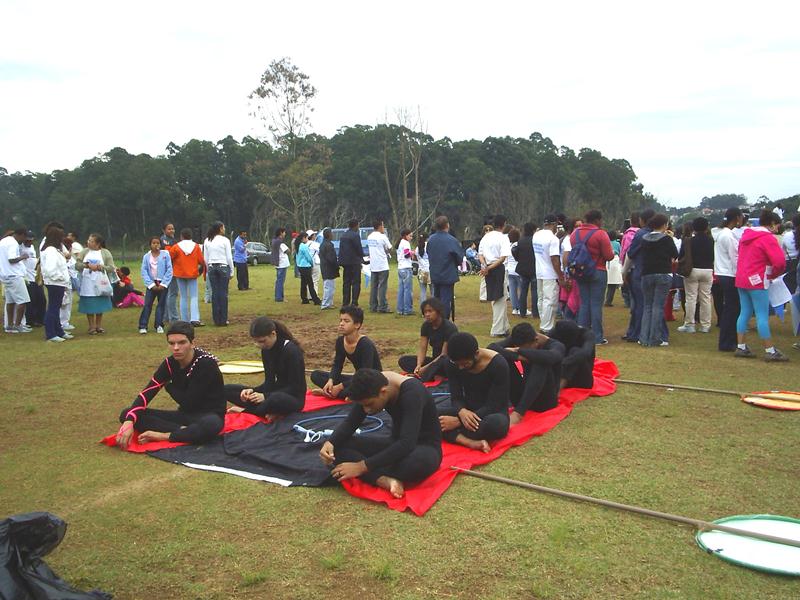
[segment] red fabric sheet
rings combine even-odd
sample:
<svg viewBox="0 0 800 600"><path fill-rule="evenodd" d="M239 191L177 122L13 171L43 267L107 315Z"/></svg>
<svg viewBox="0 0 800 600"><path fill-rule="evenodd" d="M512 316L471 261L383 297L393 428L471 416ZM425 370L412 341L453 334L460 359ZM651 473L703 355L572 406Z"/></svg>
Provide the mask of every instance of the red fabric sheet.
<svg viewBox="0 0 800 600"><path fill-rule="evenodd" d="M541 435L552 429L571 412L574 405L590 396L608 396L616 390L616 385L613 381L620 373L612 361L596 359L594 369L594 386L591 390L574 388L562 390L559 396L559 403L557 407L544 413L528 412L520 423L510 429L509 434L503 439L496 442L489 453L469 449L463 446L443 442L443 457L440 469L427 479L416 486L406 488L404 497L400 499L393 498L389 492L355 479L342 482L343 487L353 496L385 503L389 508L399 511L411 510L415 515L422 516L448 488L458 473L450 467L456 466L467 469L490 462L504 454L509 448L523 444L532 437Z"/></svg>

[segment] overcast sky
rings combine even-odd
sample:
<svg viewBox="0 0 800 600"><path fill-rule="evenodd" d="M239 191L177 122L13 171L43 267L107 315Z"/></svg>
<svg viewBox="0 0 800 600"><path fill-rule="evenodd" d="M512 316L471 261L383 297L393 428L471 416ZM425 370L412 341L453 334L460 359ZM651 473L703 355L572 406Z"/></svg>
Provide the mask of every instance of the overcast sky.
<svg viewBox="0 0 800 600"><path fill-rule="evenodd" d="M789 2L710 3L588 2L555 3L410 1L396 2L238 2L67 2L0 0L0 165L11 171L69 169L118 145L133 153L162 154L169 142L266 134L261 124L249 116L247 96L270 61L288 55L319 90L312 129L329 137L344 125L385 123L401 106L420 111L430 135L458 140L506 135L525 138L535 131L576 150L589 146L612 158L628 159L644 187L668 205L696 205L705 194L742 193L752 200L763 194L773 199L800 193L800 36L797 29L800 4Z"/></svg>

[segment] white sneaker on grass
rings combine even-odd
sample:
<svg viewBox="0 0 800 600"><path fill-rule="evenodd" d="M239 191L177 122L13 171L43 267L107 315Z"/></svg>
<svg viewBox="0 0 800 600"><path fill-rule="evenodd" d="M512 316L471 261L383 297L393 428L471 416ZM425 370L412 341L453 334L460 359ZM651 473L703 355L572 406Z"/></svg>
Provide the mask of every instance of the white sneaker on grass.
<svg viewBox="0 0 800 600"><path fill-rule="evenodd" d="M694 324L685 324L677 328L677 331L684 333L694 333L696 332Z"/></svg>
<svg viewBox="0 0 800 600"><path fill-rule="evenodd" d="M704 327L702 326L697 330L701 333L709 333L711 328L709 327Z"/></svg>
<svg viewBox="0 0 800 600"><path fill-rule="evenodd" d="M16 327L12 327L14 326L10 327L6 327L4 328L4 332L8 334L18 334L19 332Z"/></svg>
<svg viewBox="0 0 800 600"><path fill-rule="evenodd" d="M72 339L75 337L72 334L65 332L61 337L66 340Z"/></svg>
<svg viewBox="0 0 800 600"><path fill-rule="evenodd" d="M145 328L140 328L139 330L139 334L147 334L147 329Z"/></svg>
<svg viewBox="0 0 800 600"><path fill-rule="evenodd" d="M57 336L55 336L48 339L47 338L47 342L51 342L58 343L63 342L66 340L64 338Z"/></svg>
<svg viewBox="0 0 800 600"><path fill-rule="evenodd" d="M158 334L163 334L164 332L164 330L162 326L158 326L160 327L157 327L156 332Z"/></svg>
<svg viewBox="0 0 800 600"><path fill-rule="evenodd" d="M68 323L68 324L62 326L62 330L63 329L66 331L71 331L75 329L75 326L71 324Z"/></svg>

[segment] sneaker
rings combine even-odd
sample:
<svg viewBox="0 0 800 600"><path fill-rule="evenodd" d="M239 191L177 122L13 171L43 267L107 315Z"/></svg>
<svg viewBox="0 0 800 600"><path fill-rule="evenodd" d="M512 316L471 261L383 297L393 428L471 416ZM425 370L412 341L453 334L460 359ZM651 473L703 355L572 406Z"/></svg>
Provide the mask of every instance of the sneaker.
<svg viewBox="0 0 800 600"><path fill-rule="evenodd" d="M31 333L33 330L29 327L25 325L21 325L16 328L19 333Z"/></svg>
<svg viewBox="0 0 800 600"><path fill-rule="evenodd" d="M58 343L63 342L66 340L64 338L57 336L55 336L48 339L47 338L47 342L51 342Z"/></svg>
<svg viewBox="0 0 800 600"><path fill-rule="evenodd" d="M69 323L63 326L62 325L62 329L66 331L71 331L75 329L75 326Z"/></svg>
<svg viewBox="0 0 800 600"><path fill-rule="evenodd" d="M194 326L192 327L204 327L205 325L206 324L200 321L193 321L190 323Z"/></svg>
<svg viewBox="0 0 800 600"><path fill-rule="evenodd" d="M596 345L605 345L609 344L609 341L605 338L604 338L601 340L596 342Z"/></svg>
<svg viewBox="0 0 800 600"><path fill-rule="evenodd" d="M709 327L704 327L702 326L698 329L699 333L709 333L711 328Z"/></svg>
<svg viewBox="0 0 800 600"><path fill-rule="evenodd" d="M655 345L662 347L667 347L670 345L668 341L662 341L659 343Z"/></svg>
<svg viewBox="0 0 800 600"><path fill-rule="evenodd" d="M737 347L734 353L734 357L747 358L755 358L755 354L747 347L743 349Z"/></svg>
<svg viewBox="0 0 800 600"><path fill-rule="evenodd" d="M764 353L767 355L763 358L767 362L787 362L790 360L786 356L779 351L780 350L775 349L775 351L771 353Z"/></svg>
<svg viewBox="0 0 800 600"><path fill-rule="evenodd" d="M520 313L521 312L517 309L513 309L511 314L514 315L519 315Z"/></svg>
<svg viewBox="0 0 800 600"><path fill-rule="evenodd" d="M694 333L696 332L694 324L685 324L677 328L677 331L684 333Z"/></svg>
<svg viewBox="0 0 800 600"><path fill-rule="evenodd" d="M140 328L139 330L139 334L147 334L147 329L145 328Z"/></svg>
<svg viewBox="0 0 800 600"><path fill-rule="evenodd" d="M161 326L160 326L156 328L156 333L159 334L163 334L164 332L164 328Z"/></svg>
<svg viewBox="0 0 800 600"><path fill-rule="evenodd" d="M797 342L792 344L792 347L797 350L800 350L800 342Z"/></svg>
<svg viewBox="0 0 800 600"><path fill-rule="evenodd" d="M18 334L19 332L16 327L11 326L13 327L8 327L4 328L5 333L10 334Z"/></svg>
<svg viewBox="0 0 800 600"><path fill-rule="evenodd" d="M66 332L61 336L64 340L73 339L74 337L74 335Z"/></svg>

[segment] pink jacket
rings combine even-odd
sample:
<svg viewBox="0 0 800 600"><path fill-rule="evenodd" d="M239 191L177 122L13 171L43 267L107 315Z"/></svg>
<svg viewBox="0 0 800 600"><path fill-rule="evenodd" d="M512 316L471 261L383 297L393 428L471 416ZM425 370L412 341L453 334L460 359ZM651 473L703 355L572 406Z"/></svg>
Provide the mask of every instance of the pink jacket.
<svg viewBox="0 0 800 600"><path fill-rule="evenodd" d="M739 250L735 282L736 288L751 289L765 289L767 280L773 279L785 272L786 262L785 257L775 236L764 227L754 227L745 230L739 243Z"/></svg>
<svg viewBox="0 0 800 600"><path fill-rule="evenodd" d="M632 241L636 233L639 229L638 227L634 227L630 227L624 232L621 243L621 248L619 256L620 258L620 262L624 264L625 257Z"/></svg>

